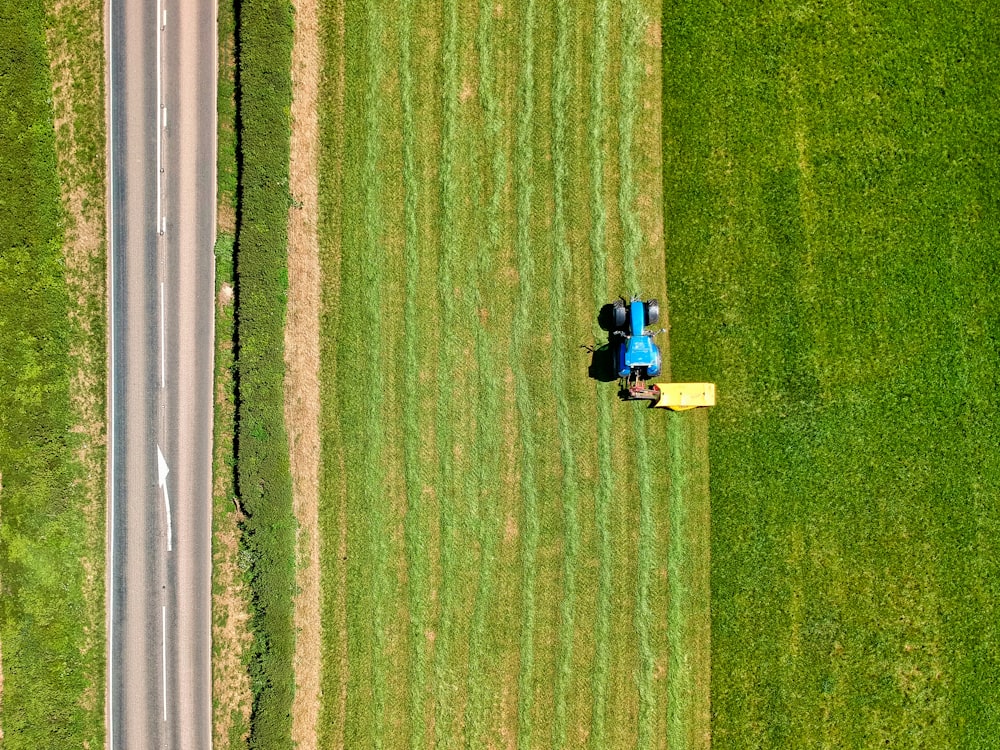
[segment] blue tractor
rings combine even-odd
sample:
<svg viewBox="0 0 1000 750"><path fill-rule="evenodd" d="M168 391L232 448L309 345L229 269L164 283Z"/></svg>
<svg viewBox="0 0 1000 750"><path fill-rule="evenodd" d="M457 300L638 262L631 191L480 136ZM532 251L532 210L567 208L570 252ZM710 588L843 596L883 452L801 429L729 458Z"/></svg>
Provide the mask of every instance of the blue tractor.
<svg viewBox="0 0 1000 750"><path fill-rule="evenodd" d="M614 363L618 377L630 383L640 383L648 379L658 377L661 373L661 354L652 337L664 330L650 331L645 329L659 321L659 308L657 299L643 300L633 297L629 303L622 297L611 304L609 339L614 353Z"/></svg>

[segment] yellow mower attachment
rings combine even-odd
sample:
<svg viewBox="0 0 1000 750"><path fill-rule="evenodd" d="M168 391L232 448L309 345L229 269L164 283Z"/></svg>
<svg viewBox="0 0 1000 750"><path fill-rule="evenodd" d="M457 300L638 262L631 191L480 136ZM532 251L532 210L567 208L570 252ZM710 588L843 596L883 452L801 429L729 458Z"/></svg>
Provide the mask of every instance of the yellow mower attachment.
<svg viewBox="0 0 1000 750"><path fill-rule="evenodd" d="M714 383L656 383L652 386L659 391L659 398L652 406L659 408L667 408L675 411L679 411L702 407L714 406L716 402L716 387Z"/></svg>

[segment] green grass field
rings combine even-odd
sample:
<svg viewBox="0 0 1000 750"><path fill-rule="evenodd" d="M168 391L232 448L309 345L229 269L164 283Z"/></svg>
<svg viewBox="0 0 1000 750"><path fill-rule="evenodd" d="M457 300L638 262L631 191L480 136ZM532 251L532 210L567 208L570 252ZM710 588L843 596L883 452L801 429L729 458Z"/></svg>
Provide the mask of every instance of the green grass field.
<svg viewBox="0 0 1000 750"><path fill-rule="evenodd" d="M1000 65L995 51L1000 25L986 3L768 3L676 3L664 12L664 198L674 377L719 380L720 404L711 414L713 739L715 748L1000 748L1000 502L998 399L1000 225L997 208Z"/></svg>
<svg viewBox="0 0 1000 750"><path fill-rule="evenodd" d="M322 19L327 60L322 107L321 222L324 274L322 534L324 651L321 745L389 747L662 747L691 727L678 701L668 722L669 659L667 618L668 560L684 573L686 549L670 542L671 479L680 469L667 443L668 416L616 403L615 386L589 380L590 354L580 346L598 341L597 309L621 291L665 298L661 199L659 4L444 2L433 9L411 2L334 4ZM677 421L677 434L697 436L696 421ZM707 466L690 478L706 498ZM706 638L706 620L688 632Z"/></svg>
<svg viewBox="0 0 1000 750"><path fill-rule="evenodd" d="M66 136L54 130L52 82L46 38L71 48L69 54L85 57L96 17L83 7L76 18L75 33L66 28L64 17L49 17L42 2L0 8L0 208L0 619L2 662L0 729L3 748L99 746L103 741L103 532L92 487L104 487L99 467L91 479L86 472L103 464L100 426L80 423L82 410L72 397L95 399L94 411L103 415L103 367L98 358L82 375L77 369L96 351L103 357L103 313L100 302L103 277L101 237L89 267L67 259L69 237L76 228L61 206L57 149ZM92 118L91 79L81 73L81 92L58 100L79 105L75 143L80 173L70 179L73 187L102 185L103 163L90 146L102 139L100 121Z"/></svg>

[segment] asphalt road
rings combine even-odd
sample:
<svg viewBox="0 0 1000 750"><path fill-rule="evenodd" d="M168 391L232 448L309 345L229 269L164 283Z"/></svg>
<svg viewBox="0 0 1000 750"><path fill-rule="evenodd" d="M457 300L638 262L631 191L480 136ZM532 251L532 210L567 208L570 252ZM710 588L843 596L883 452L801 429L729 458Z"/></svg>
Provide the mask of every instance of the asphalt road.
<svg viewBox="0 0 1000 750"><path fill-rule="evenodd" d="M108 608L108 746L113 749L180 748L187 750L211 747L211 455L216 173L216 4L205 0L110 0L108 50L110 189L110 374Z"/></svg>

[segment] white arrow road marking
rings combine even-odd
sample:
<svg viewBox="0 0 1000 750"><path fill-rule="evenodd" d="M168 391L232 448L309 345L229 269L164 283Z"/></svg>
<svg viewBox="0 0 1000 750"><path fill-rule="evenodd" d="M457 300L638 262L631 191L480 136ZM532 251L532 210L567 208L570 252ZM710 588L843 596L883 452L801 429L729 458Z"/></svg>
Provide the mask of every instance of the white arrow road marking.
<svg viewBox="0 0 1000 750"><path fill-rule="evenodd" d="M161 450L157 444L158 464L158 484L163 491L167 520L167 547L168 551L172 551L172 535L170 505L166 480L169 470Z"/></svg>

